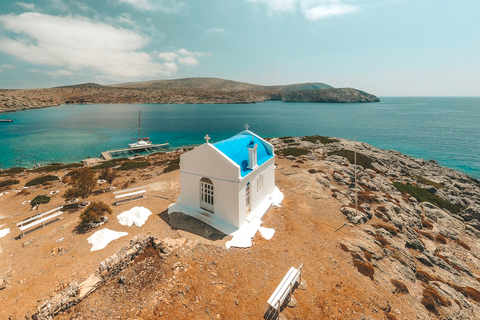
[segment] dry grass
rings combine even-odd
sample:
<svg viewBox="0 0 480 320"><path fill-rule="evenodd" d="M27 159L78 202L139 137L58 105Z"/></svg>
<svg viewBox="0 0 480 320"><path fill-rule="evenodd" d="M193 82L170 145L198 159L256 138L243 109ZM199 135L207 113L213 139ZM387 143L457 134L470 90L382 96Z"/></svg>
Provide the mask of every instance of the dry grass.
<svg viewBox="0 0 480 320"><path fill-rule="evenodd" d="M424 219L422 219L421 222L422 226L426 228L431 230L434 227L433 224L428 221Z"/></svg>
<svg viewBox="0 0 480 320"><path fill-rule="evenodd" d="M418 228L413 228L413 230L417 232L417 233L422 235L431 240L434 241L434 239L435 239L433 235L425 231L417 229Z"/></svg>
<svg viewBox="0 0 480 320"><path fill-rule="evenodd" d="M434 313L438 314L439 308L441 306L446 307L451 306L451 302L442 297L434 287L430 286L426 286L423 292L423 296L421 302L427 309L428 310Z"/></svg>
<svg viewBox="0 0 480 320"><path fill-rule="evenodd" d="M378 211L384 214L386 214L388 211L386 207L382 206L378 206L377 209Z"/></svg>
<svg viewBox="0 0 480 320"><path fill-rule="evenodd" d="M456 243L466 249L470 251L471 250L469 246L464 242L460 240L455 240Z"/></svg>
<svg viewBox="0 0 480 320"><path fill-rule="evenodd" d="M383 220L384 218L385 220L385 216L379 211L375 211L375 213L374 213L376 217Z"/></svg>
<svg viewBox="0 0 480 320"><path fill-rule="evenodd" d="M368 262L363 262L357 259L354 259L354 265L361 274L368 277L373 281L374 279L374 275L375 269L372 264L371 264Z"/></svg>
<svg viewBox="0 0 480 320"><path fill-rule="evenodd" d="M437 234L435 237L435 241L439 243L445 244L447 243L447 239L442 235L441 234Z"/></svg>
<svg viewBox="0 0 480 320"><path fill-rule="evenodd" d="M472 287L467 286L465 289L465 291L466 295L477 302L480 302L480 291Z"/></svg>
<svg viewBox="0 0 480 320"><path fill-rule="evenodd" d="M382 235L378 234L373 238L378 242L379 242L381 247L384 247L389 244L388 242Z"/></svg>
<svg viewBox="0 0 480 320"><path fill-rule="evenodd" d="M395 236L399 233L400 233L400 230L396 227L390 224L384 223L376 223L372 224L372 226L377 229L383 228L384 229L390 233Z"/></svg>
<svg viewBox="0 0 480 320"><path fill-rule="evenodd" d="M417 279L423 282L428 283L431 281L439 281L440 279L436 276L430 274L422 270L417 270L416 275L415 275Z"/></svg>
<svg viewBox="0 0 480 320"><path fill-rule="evenodd" d="M397 320L397 319L393 314L387 313L386 315L386 319L389 320Z"/></svg>
<svg viewBox="0 0 480 320"><path fill-rule="evenodd" d="M371 252L370 254L368 251L366 251L362 250L363 253L365 257L368 262L371 262L372 258Z"/></svg>
<svg viewBox="0 0 480 320"><path fill-rule="evenodd" d="M362 202L363 203L378 203L378 199L376 197L372 192L368 191L362 191L358 192L358 200Z"/></svg>
<svg viewBox="0 0 480 320"><path fill-rule="evenodd" d="M409 291L406 285L402 282L396 279L391 279L391 283L394 285L395 289L395 293L402 293L409 294Z"/></svg>

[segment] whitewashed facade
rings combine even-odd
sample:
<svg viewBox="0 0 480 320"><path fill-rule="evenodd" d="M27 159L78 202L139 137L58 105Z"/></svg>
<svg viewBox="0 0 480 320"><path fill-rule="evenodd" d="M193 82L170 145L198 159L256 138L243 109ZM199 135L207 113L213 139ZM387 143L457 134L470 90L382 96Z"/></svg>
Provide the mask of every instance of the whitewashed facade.
<svg viewBox="0 0 480 320"><path fill-rule="evenodd" d="M177 204L187 209L182 211L199 219L226 233L236 230L244 223L256 217L261 219L272 203L268 200L275 190L275 174L274 170L275 156L273 146L252 132L247 129L228 139L212 144L208 142L210 137L206 136L207 142L182 155L180 161L181 193L177 200Z"/></svg>

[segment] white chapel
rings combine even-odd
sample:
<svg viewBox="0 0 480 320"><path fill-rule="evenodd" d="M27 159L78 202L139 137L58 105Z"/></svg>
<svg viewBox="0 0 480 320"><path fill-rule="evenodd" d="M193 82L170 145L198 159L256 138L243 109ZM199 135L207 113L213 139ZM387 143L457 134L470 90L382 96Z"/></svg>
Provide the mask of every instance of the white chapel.
<svg viewBox="0 0 480 320"><path fill-rule="evenodd" d="M276 192L275 181L275 160L274 147L269 143L254 133L248 130L247 124L246 129L231 138L214 143L209 142L210 138L207 133L205 143L180 156L180 166L181 192L176 204L169 208L169 213L176 211L182 212L198 219L225 233L231 233L238 229L245 223L256 219L260 220L272 204L272 198Z"/></svg>

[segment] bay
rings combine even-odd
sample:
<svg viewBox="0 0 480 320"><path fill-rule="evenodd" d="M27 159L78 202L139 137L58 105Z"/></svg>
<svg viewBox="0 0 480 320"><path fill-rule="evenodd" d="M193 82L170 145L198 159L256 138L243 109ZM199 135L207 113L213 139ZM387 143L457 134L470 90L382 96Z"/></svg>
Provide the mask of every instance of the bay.
<svg viewBox="0 0 480 320"><path fill-rule="evenodd" d="M213 142L227 138L243 130L246 123L250 124L250 130L264 137L283 136L324 135L358 140L383 149L393 149L414 157L437 160L441 164L480 179L480 98L382 97L380 103L352 104L305 103L287 103L275 101L253 104L220 104L210 105L198 104L178 105L152 104L70 105L0 114L0 118L12 118L14 123L0 123L0 168L19 166L32 167L34 163L42 165L54 162L77 162L88 157L98 157L102 151L123 148L137 136L138 110L142 111L142 136L149 136L154 143L170 142L172 148L203 143L205 134L209 134Z"/></svg>

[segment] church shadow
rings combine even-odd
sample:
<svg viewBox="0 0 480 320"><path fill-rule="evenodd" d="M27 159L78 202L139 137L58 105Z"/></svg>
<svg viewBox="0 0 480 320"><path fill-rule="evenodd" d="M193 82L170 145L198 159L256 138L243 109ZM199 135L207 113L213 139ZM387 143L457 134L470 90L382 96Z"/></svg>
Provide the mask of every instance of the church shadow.
<svg viewBox="0 0 480 320"><path fill-rule="evenodd" d="M192 234L210 241L222 241L226 237L230 236L195 218L180 212L174 212L168 215L168 210L166 210L157 215L173 229L177 231L183 231Z"/></svg>

